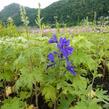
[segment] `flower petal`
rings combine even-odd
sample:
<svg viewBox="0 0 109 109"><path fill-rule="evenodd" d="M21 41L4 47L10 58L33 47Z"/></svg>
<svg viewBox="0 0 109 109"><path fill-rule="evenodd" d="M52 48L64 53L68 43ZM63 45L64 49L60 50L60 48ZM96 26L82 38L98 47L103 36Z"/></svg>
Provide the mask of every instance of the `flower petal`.
<svg viewBox="0 0 109 109"><path fill-rule="evenodd" d="M70 40L66 40L66 38L63 38L61 37L58 44L57 43L57 47L58 47L60 51L63 55L65 58L72 54L73 50L72 46L71 48L70 45Z"/></svg>
<svg viewBox="0 0 109 109"><path fill-rule="evenodd" d="M76 71L75 73L74 68L69 61L67 61L67 65L66 69L71 73L74 75L76 75Z"/></svg>
<svg viewBox="0 0 109 109"><path fill-rule="evenodd" d="M49 41L49 43L57 43L58 41L56 36L55 33Z"/></svg>
<svg viewBox="0 0 109 109"><path fill-rule="evenodd" d="M54 62L54 55L51 53L48 54L48 59L52 62Z"/></svg>

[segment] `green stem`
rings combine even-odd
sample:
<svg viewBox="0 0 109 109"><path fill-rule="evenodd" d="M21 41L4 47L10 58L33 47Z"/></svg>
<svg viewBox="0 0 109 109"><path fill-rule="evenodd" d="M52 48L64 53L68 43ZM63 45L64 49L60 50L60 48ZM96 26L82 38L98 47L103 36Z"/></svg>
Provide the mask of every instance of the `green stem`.
<svg viewBox="0 0 109 109"><path fill-rule="evenodd" d="M36 97L35 102L37 109L39 109L38 102L38 88L36 84L35 85L35 99Z"/></svg>
<svg viewBox="0 0 109 109"><path fill-rule="evenodd" d="M54 105L54 109L57 109L57 102L55 100Z"/></svg>

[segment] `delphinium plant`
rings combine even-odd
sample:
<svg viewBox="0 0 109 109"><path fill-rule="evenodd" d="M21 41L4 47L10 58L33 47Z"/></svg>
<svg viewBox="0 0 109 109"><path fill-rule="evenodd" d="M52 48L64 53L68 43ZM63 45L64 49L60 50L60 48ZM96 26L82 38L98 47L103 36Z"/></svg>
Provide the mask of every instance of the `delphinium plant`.
<svg viewBox="0 0 109 109"><path fill-rule="evenodd" d="M69 57L73 52L74 49L70 46L70 40L68 40L65 38L61 37L59 40L58 42L58 40L56 36L57 35L53 35L53 36L49 41L49 43L56 43L56 46L58 49L57 53L55 50L53 53L49 53L48 58L50 61L52 63L53 63L54 66L56 64L54 55L57 55L59 63L64 60L66 61L66 69L74 75L76 75L75 70L74 72L74 68L71 63L69 59ZM52 64L50 65L51 67Z"/></svg>
<svg viewBox="0 0 109 109"><path fill-rule="evenodd" d="M15 37L19 36L19 32L18 32L16 27L14 23L14 20L10 17L9 16L6 22L6 24L4 24L1 20L0 23L0 37L5 37L3 36L8 37Z"/></svg>
<svg viewBox="0 0 109 109"><path fill-rule="evenodd" d="M10 16L7 20L6 32L5 35L13 37L15 37L19 35L16 27L14 23L14 21Z"/></svg>
<svg viewBox="0 0 109 109"><path fill-rule="evenodd" d="M46 96L45 97L46 102L48 102L48 105L52 107L53 105L54 109L58 109L57 108L59 104L59 100L60 102L61 97L65 97L67 95L67 91L65 95L64 89L66 86L66 92L67 90L67 89L70 85L69 78L67 76L69 75L73 77L74 76L76 76L76 71L75 73L74 68L72 64L69 59L70 55L72 55L72 54L74 50L70 45L70 40L65 39L67 38L61 37L60 37L59 41L56 36L57 35L53 35L51 39L49 41L50 44L55 44L56 48L55 46L54 51L50 52L48 55L48 59L49 61L47 67L47 73L46 71L47 75L45 77L45 85L42 90L42 95Z"/></svg>
<svg viewBox="0 0 109 109"><path fill-rule="evenodd" d="M39 2L38 7L38 11L37 16L35 21L38 26L40 30L40 34L42 37L43 33L43 27L42 22L43 18L41 18L41 6Z"/></svg>
<svg viewBox="0 0 109 109"><path fill-rule="evenodd" d="M54 16L55 22L55 26L57 30L57 33L61 32L60 31L60 23L58 21L58 17L56 16Z"/></svg>
<svg viewBox="0 0 109 109"><path fill-rule="evenodd" d="M20 12L21 20L25 28L27 36L28 38L28 31L29 19L26 12L25 8L22 6L20 6Z"/></svg>

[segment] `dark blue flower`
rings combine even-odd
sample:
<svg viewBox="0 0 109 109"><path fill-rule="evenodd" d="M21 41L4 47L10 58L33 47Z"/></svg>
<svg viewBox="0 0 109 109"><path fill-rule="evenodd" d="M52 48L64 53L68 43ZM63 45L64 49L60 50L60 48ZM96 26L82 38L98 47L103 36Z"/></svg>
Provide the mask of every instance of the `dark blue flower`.
<svg viewBox="0 0 109 109"><path fill-rule="evenodd" d="M70 45L70 40L65 39L67 38L62 38L62 36L58 42L56 35L53 35L51 39L50 38L49 43L56 43L57 44L57 48L60 50L58 52L54 51L52 52L54 53L49 53L48 58L52 63L50 63L47 67L47 68L55 65L56 63L54 59L54 55L57 55L60 60L58 61L61 61L61 59L65 59L66 61L66 68L71 74L76 75L76 71L75 73L74 68L71 64L69 60L69 55L71 55L73 51L73 49Z"/></svg>
<svg viewBox="0 0 109 109"><path fill-rule="evenodd" d="M56 36L55 33L49 41L49 43L58 43L58 41Z"/></svg>
<svg viewBox="0 0 109 109"><path fill-rule="evenodd" d="M48 59L52 62L54 62L54 55L51 53L48 54Z"/></svg>
<svg viewBox="0 0 109 109"><path fill-rule="evenodd" d="M73 49L70 45L70 40L66 40L66 38L63 38L61 37L58 44L57 43L57 47L58 47L60 51L63 55L65 58L72 54L73 50Z"/></svg>
<svg viewBox="0 0 109 109"><path fill-rule="evenodd" d="M74 68L68 60L67 63L67 67L66 68L71 74L76 75L76 71L75 73Z"/></svg>

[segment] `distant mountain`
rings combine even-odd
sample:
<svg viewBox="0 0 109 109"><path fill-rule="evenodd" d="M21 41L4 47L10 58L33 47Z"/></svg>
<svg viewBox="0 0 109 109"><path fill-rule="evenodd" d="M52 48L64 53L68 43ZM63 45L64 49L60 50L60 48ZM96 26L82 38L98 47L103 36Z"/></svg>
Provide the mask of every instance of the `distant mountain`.
<svg viewBox="0 0 109 109"><path fill-rule="evenodd" d="M99 18L101 16L109 16L109 0L61 0L59 1L54 3L49 6L43 10L43 14L41 14L45 17L45 21L50 22L48 23L53 23L54 19L54 16L57 16L58 17L58 21L62 23L67 23L68 25L68 23L72 25L72 24L74 25L81 21L83 19L87 17L88 16L90 21L93 21L94 17L94 13L96 12L96 17Z"/></svg>
<svg viewBox="0 0 109 109"><path fill-rule="evenodd" d="M55 2L49 6L41 10L42 17L44 17L44 18L43 22L45 23L54 24L55 22L56 17L57 19L60 23L65 23L69 25L74 25L81 21L83 19L87 17L88 16L90 21L93 21L94 17L94 13L96 12L96 17L99 18L101 16L109 16L109 0L62 0ZM19 4L17 4L13 3L5 7L0 13L0 20L3 20L1 21L6 22L8 17L12 17L13 18L16 25L20 25L22 24L20 18ZM30 25L34 25L35 24L35 20L37 13L37 11L38 10L26 7L25 6L27 13L28 17L29 15Z"/></svg>
<svg viewBox="0 0 109 109"><path fill-rule="evenodd" d="M10 17L13 19L15 24L17 25L21 25L22 23L20 17L20 5L15 3L13 3L9 5L4 8L0 13L0 20L4 21L2 22L7 22L7 19ZM29 18L31 26L32 25L34 25L35 21L34 20L36 16L36 9L32 8L25 7L27 14Z"/></svg>

